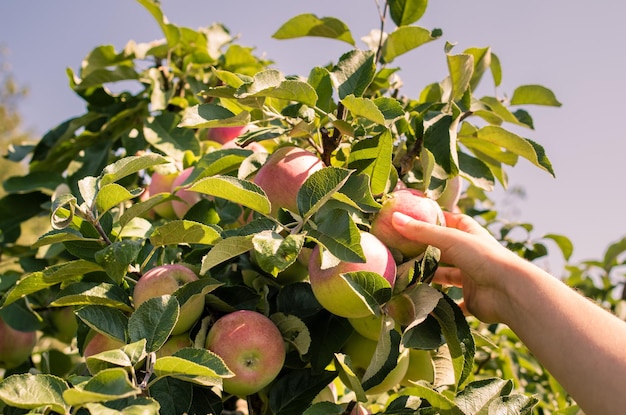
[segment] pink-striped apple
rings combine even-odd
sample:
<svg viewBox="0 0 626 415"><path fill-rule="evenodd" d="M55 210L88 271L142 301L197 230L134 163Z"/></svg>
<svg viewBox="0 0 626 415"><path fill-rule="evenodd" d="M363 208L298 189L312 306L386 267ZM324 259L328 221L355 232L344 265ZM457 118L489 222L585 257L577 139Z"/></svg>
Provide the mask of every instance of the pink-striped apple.
<svg viewBox="0 0 626 415"><path fill-rule="evenodd" d="M323 162L313 153L305 149L293 146L287 146L278 149L268 157L265 163L258 171L253 179L254 183L263 189L271 203L273 216L277 214L281 207L295 213L298 213L297 200L297 195L304 182L315 172L322 169L324 166Z"/></svg>
<svg viewBox="0 0 626 415"><path fill-rule="evenodd" d="M7 324L4 320L0 319L0 368L11 369L16 367L27 361L33 350L37 341L37 333L33 331L26 332L15 329Z"/></svg>
<svg viewBox="0 0 626 415"><path fill-rule="evenodd" d="M242 397L256 393L270 384L280 372L284 363L286 351L282 334L272 320L259 312L248 310L240 310L222 316L211 326L206 339L205 347L222 358L227 367L234 373L233 377L223 379L223 390L227 393Z"/></svg>
<svg viewBox="0 0 626 415"><path fill-rule="evenodd" d="M247 130L247 126L242 126L219 127L209 128L207 131L206 138L209 140L215 141L221 144L224 144L233 140L237 138Z"/></svg>
<svg viewBox="0 0 626 415"><path fill-rule="evenodd" d="M396 276L396 264L391 253L383 243L371 233L360 232L360 244L366 260L364 263L341 261L336 265L323 269L320 246L316 245L311 254L309 262L309 276L311 287L316 298L323 307L332 313L341 317L352 318L366 317L372 314L368 306L341 275L349 272L366 271L377 273L386 279L393 289Z"/></svg>
<svg viewBox="0 0 626 415"><path fill-rule="evenodd" d="M92 336L88 341L83 352L84 357L86 358L105 351L118 349L126 345L125 343L113 338L107 336L99 332L95 332Z"/></svg>
<svg viewBox="0 0 626 415"><path fill-rule="evenodd" d="M173 181L171 191L182 200L172 200L172 208L175 213L175 216L182 219L187 212L193 205L201 200L202 196L200 193L187 190L183 188L176 189L186 181L193 171L193 167L188 167L179 174Z"/></svg>
<svg viewBox="0 0 626 415"><path fill-rule="evenodd" d="M198 280L198 276L189 268L181 264L165 264L153 268L149 270L138 279L133 291L133 296L134 304L136 308L149 299L165 295L171 295L182 286L187 283ZM203 311L205 302L203 296L199 295L193 297L181 305L179 318L171 334L175 335L183 333L191 329L200 317Z"/></svg>
<svg viewBox="0 0 626 415"><path fill-rule="evenodd" d="M160 193L170 193L172 190L172 184L179 174L178 172L164 173L154 172L151 176L151 180L145 191L147 196L153 196ZM153 211L161 217L167 219L175 219L176 215L170 201L167 201L153 207Z"/></svg>
<svg viewBox="0 0 626 415"><path fill-rule="evenodd" d="M427 245L417 243L401 236L394 229L391 222L393 213L400 212L420 221L441 225L445 225L445 219L441 208L436 201L427 197L420 191L408 188L395 191L390 193L384 197L381 208L374 216L371 223L371 233L378 237L388 248L397 250L406 258L413 258L423 253L427 247Z"/></svg>

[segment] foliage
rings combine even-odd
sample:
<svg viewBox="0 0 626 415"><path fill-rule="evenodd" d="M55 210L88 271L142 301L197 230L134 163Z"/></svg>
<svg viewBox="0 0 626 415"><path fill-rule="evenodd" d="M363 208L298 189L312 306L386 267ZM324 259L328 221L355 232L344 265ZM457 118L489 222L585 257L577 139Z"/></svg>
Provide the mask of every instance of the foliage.
<svg viewBox="0 0 626 415"><path fill-rule="evenodd" d="M376 413L405 414L531 413L535 406L542 414L576 410L567 396L505 327L486 327L464 317L454 300L458 293L428 283L439 259L435 248L418 258L398 258L398 282L391 292L372 272L344 277L366 305L385 322L374 357L364 376L357 374L341 348L354 329L348 320L322 309L305 278L293 283L286 275L314 245L324 246L332 260L363 261L358 230L366 231L382 200L399 182L438 199L450 181L460 175L466 187L458 208L484 221L512 249L531 260L547 254L543 240L554 240L567 257L572 247L563 235L547 235L536 243L511 239L514 227L532 231L531 225L502 223L486 195L498 184L507 187L507 170L523 158L553 176L553 169L541 145L510 130L534 127L526 105L560 105L550 90L538 85L521 85L506 98L474 95L477 85L489 75L496 91L502 81L501 63L489 47L467 49L457 53L451 43L443 47L449 71L442 80L428 84L417 97L403 96L394 59L442 36L442 31L416 26L428 2L388 0L381 9L384 24L393 28L373 31L365 37L369 49L357 49L350 29L338 19L305 14L294 17L274 32L277 40L313 36L349 43L355 49L302 76L284 74L231 37L227 29L218 24L195 30L170 23L154 0L137 0L162 28L164 40L150 43L129 42L120 52L109 45L97 46L85 58L78 72L68 68L69 85L85 102L86 112L51 128L35 145L14 146L8 157L15 162L29 159L29 171L3 183L8 195L0 200L5 219L0 222L4 260L0 277L1 317L17 329L42 333L30 361L6 371L0 390L6 413L42 412L55 413L219 413L234 409L238 399L221 393L222 379L232 374L217 356L202 347L212 321L237 309L254 309L271 317L284 335L289 350L282 372L269 387L247 398L250 412L280 414L327 414L348 412L357 401ZM298 211L271 216L271 200L251 179L273 150L290 144L317 153L326 167L306 180L298 195ZM189 265L201 278L171 295L135 308L132 299L133 286L145 270L170 262ZM379 395L365 393L387 377L403 348L429 350L437 371L434 380L395 386ZM189 334L195 346L166 357L157 355L174 327L180 306L198 294L206 299L205 311ZM192 168L192 173L179 189L157 194L145 192L155 173ZM30 247L17 243L25 221L43 213L50 213L52 227ZM180 199L182 188L202 196L182 218L159 217L153 208ZM83 358L84 347L94 331L125 343L124 347ZM416 310L410 322L394 322L385 305L398 295L409 299ZM206 138L210 128L247 126L230 149ZM70 308L77 323L69 337L60 335L63 327L53 323L54 313ZM331 382L339 400L311 403ZM249 143L263 144L265 151L249 150Z"/></svg>

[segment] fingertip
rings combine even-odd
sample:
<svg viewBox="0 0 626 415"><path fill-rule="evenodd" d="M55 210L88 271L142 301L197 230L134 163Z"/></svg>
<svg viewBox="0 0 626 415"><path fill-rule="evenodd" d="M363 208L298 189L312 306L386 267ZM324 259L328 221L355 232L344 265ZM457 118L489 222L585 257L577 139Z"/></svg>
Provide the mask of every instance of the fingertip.
<svg viewBox="0 0 626 415"><path fill-rule="evenodd" d="M392 224L395 226L404 226L409 223L412 219L411 217L407 215L397 211L392 214Z"/></svg>

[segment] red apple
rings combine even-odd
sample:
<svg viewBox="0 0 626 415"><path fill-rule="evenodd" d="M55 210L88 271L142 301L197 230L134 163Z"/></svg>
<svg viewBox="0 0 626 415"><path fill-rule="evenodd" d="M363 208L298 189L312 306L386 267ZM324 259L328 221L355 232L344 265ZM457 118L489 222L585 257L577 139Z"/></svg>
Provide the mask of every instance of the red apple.
<svg viewBox="0 0 626 415"><path fill-rule="evenodd" d="M214 141L224 144L233 140L237 138L247 130L247 126L233 126L229 127L219 127L209 128L207 132L206 139Z"/></svg>
<svg viewBox="0 0 626 415"><path fill-rule="evenodd" d="M323 163L314 153L304 149L292 146L288 146L279 148L269 156L265 164L259 169L254 178L254 183L261 187L267 195L272 205L272 214L276 215L281 207L295 213L298 213L297 202L297 195L299 190L308 177L325 166Z"/></svg>
<svg viewBox="0 0 626 415"><path fill-rule="evenodd" d="M245 310L240 310L225 315L217 320L210 329L206 339L205 347L221 357L229 369L233 372L235 376L223 379L223 390L228 393L242 397L256 393L271 383L281 371L284 363L286 351L282 334L270 319L264 315L255 311Z"/></svg>
<svg viewBox="0 0 626 415"><path fill-rule="evenodd" d="M353 331L348 339L342 348L342 352L350 357L352 368L357 376L362 377L365 373L373 358L377 346L377 342L366 338ZM398 386L404 377L409 365L409 349L403 349L400 353L396 366L384 379L381 383L366 390L365 393L369 395L374 395L386 392Z"/></svg>
<svg viewBox="0 0 626 415"><path fill-rule="evenodd" d="M151 269L141 276L134 287L133 296L135 307L139 307L141 304L149 299L165 295L170 295L183 285L190 282L198 280L198 276L189 268L180 264L165 264ZM183 333L191 329L196 322L200 317L204 308L204 296L195 296L181 306L179 318L171 334L175 335Z"/></svg>
<svg viewBox="0 0 626 415"><path fill-rule="evenodd" d="M0 368L11 369L16 367L27 361L33 350L37 341L37 333L34 331L26 332L15 329L7 324L4 320L0 319Z"/></svg>
<svg viewBox="0 0 626 415"><path fill-rule="evenodd" d="M146 196L153 196L160 193L170 193L172 190L172 185L174 181L178 176L178 172L175 172L164 174L158 172L154 172L151 177L151 180L145 192ZM175 219L176 215L171 202L164 202L154 207L153 211L160 216L167 219Z"/></svg>
<svg viewBox="0 0 626 415"><path fill-rule="evenodd" d="M426 249L427 245L417 243L401 236L394 229L391 222L393 213L400 212L420 221L442 225L445 225L445 219L441 208L436 201L426 197L422 192L408 188L395 191L388 194L383 200L381 209L374 217L371 224L371 233L377 236L390 249L399 251L405 258L413 258L423 253Z"/></svg>
<svg viewBox="0 0 626 415"><path fill-rule="evenodd" d="M360 232L361 239L360 243L366 259L365 263L357 263L342 261L338 264L328 268L322 269L322 263L320 249L318 244L312 251L309 263L309 277L313 293L322 306L335 315L348 318L357 318L370 316L371 312L363 301L341 275L348 272L367 271L377 273L386 279L394 287L396 275L396 265L392 254L380 240L370 233Z"/></svg>
<svg viewBox="0 0 626 415"><path fill-rule="evenodd" d="M126 345L125 343L113 338L107 336L101 333L97 332L90 339L85 347L83 354L85 358L86 358L105 351L118 349Z"/></svg>
<svg viewBox="0 0 626 415"><path fill-rule="evenodd" d="M187 212L193 205L201 200L202 196L200 193L187 190L184 188L176 189L184 183L191 174L193 170L193 167L188 167L179 174L173 181L171 191L182 200L181 201L175 200L172 201L172 207L175 213L175 216L182 219Z"/></svg>

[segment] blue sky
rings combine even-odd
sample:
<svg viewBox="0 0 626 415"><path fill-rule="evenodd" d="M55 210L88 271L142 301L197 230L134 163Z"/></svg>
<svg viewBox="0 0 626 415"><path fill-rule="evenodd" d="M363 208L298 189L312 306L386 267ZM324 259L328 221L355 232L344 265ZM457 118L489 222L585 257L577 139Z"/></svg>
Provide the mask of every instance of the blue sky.
<svg viewBox="0 0 626 415"><path fill-rule="evenodd" d="M623 116L621 105L626 92L626 46L625 3L611 0L599 0L593 3L566 0L510 2L499 0L439 0L431 2L419 26L443 29L443 37L396 60L404 86L404 95L417 95L423 86L441 80L446 74L444 42L457 43L455 51L461 52L464 48L490 46L500 58L503 70L503 82L497 94L511 94L516 86L527 84L540 84L552 89L563 104L561 108L527 107L535 121L535 131L522 131L523 135L543 144L556 172L556 179L523 161L509 172L511 187L524 187L526 198L502 205L511 218L535 224L534 238L550 232L564 234L574 240L574 260L598 258L609 244L626 236L626 196L623 183L626 176L626 134L620 124ZM82 58L96 45L111 44L120 49L130 39L142 42L160 38L160 32L152 17L133 0L59 0L49 1L3 0L0 4L0 44L9 49L8 59L19 82L31 91L21 108L25 126L40 134L66 119L83 112L83 104L68 87L65 71L67 67L78 69ZM288 74L307 74L311 67L334 61L350 47L340 42L324 39L274 40L270 35L290 17L307 12L340 18L349 26L356 40L379 26L375 0L256 1L248 0L162 0L163 9L171 22L193 28L220 22L240 36L241 44L254 47L276 63L275 67ZM545 266L552 268L561 266L558 256ZM481 86L487 94L494 95L486 79ZM503 200L504 192L500 189L493 193L497 200Z"/></svg>

